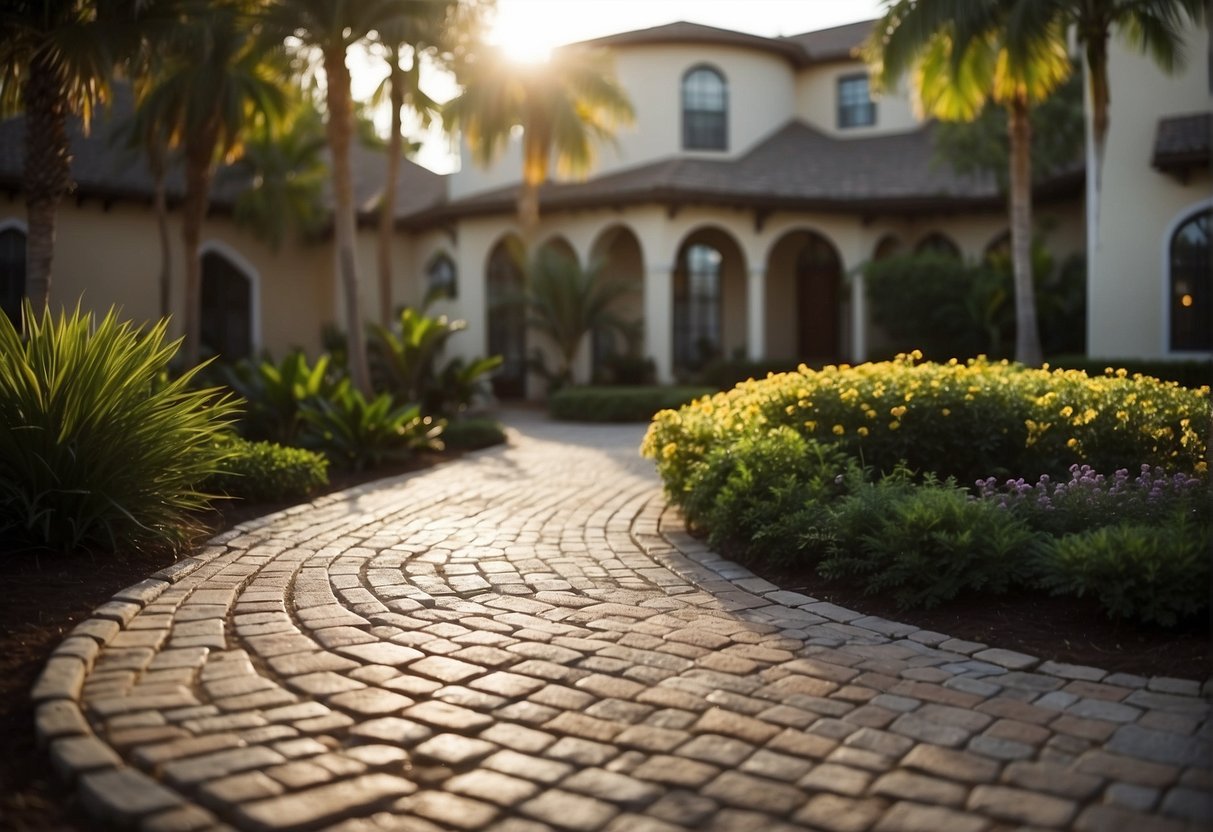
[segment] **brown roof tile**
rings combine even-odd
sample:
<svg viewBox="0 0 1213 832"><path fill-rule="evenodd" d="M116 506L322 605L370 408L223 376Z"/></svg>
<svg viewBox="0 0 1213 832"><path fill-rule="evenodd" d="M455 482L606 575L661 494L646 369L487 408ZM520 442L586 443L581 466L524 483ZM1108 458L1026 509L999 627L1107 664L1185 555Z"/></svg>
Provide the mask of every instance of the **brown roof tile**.
<svg viewBox="0 0 1213 832"><path fill-rule="evenodd" d="M807 63L804 51L798 44L783 39L771 38L682 21L654 27L610 35L582 42L578 45L614 48L624 46L684 43L721 45L755 49L772 53L784 58L795 66L802 66Z"/></svg>
<svg viewBox="0 0 1213 832"><path fill-rule="evenodd" d="M804 50L810 62L821 62L857 58L856 51L868 37L877 21L868 20L826 29L814 31L786 37L782 39L797 45Z"/></svg>

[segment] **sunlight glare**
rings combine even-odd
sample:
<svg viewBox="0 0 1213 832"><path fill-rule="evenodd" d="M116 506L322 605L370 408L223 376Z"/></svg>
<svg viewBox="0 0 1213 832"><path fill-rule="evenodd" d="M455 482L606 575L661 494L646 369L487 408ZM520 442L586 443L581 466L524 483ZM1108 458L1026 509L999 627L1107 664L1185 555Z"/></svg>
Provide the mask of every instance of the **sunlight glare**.
<svg viewBox="0 0 1213 832"><path fill-rule="evenodd" d="M526 13L503 14L499 11L494 21L488 40L499 47L512 60L522 63L540 63L548 60L553 48L568 40L560 15L536 14L533 6Z"/></svg>

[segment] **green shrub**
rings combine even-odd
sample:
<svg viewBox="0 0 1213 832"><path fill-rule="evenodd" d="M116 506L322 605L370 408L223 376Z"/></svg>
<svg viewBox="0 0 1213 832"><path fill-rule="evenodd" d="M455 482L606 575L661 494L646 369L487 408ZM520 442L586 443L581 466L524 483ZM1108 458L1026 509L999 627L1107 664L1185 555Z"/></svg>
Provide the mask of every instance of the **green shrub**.
<svg viewBox="0 0 1213 832"><path fill-rule="evenodd" d="M1100 470L1134 469L1146 462L1173 471L1204 472L1210 418L1209 393L1127 374L1090 378L1081 372L1029 369L1003 362L919 363L905 356L897 361L799 371L739 385L732 390L657 414L646 436L642 451L657 462L659 472L675 500L680 500L700 462L717 447L730 447L743 438L786 425L817 441L833 442L868 465L886 472L903 460L914 470L935 472L967 484L989 477L1063 475L1071 464L1085 462Z"/></svg>
<svg viewBox="0 0 1213 832"><path fill-rule="evenodd" d="M296 444L303 425L302 404L309 399L334 397L350 384L343 374L335 370L328 354L322 355L311 367L303 352L293 352L276 364L268 359L257 362L243 360L222 370L225 383L245 400L245 412L239 424L241 434L250 439L270 441L286 445Z"/></svg>
<svg viewBox="0 0 1213 832"><path fill-rule="evenodd" d="M442 449L440 437L445 422L422 415L418 404L396 406L390 394L382 394L368 401L361 393L346 386L330 398L308 398L300 405L305 426L299 441L303 446L324 453L334 465L355 470L377 467L388 462L401 461L424 449Z"/></svg>
<svg viewBox="0 0 1213 832"><path fill-rule="evenodd" d="M441 316L434 317L421 310L406 307L401 310L393 329L372 325L369 349L376 389L390 392L397 400L421 403L424 414L435 416L452 416L465 409L477 394L487 392L488 376L503 362L500 356L476 359L469 362L459 357L449 360L440 370L436 364L451 336L466 329L466 322Z"/></svg>
<svg viewBox="0 0 1213 832"><path fill-rule="evenodd" d="M442 439L447 449L464 450L475 450L505 443L507 439L502 424L496 420L484 418L456 419L448 423L442 433Z"/></svg>
<svg viewBox="0 0 1213 832"><path fill-rule="evenodd" d="M1213 384L1213 360L1176 360L1102 359L1075 355L1064 355L1049 359L1050 367L1083 371L1093 377L1116 373L1117 369L1124 369L1129 376L1142 375L1165 381L1174 381L1182 386L1194 389Z"/></svg>
<svg viewBox="0 0 1213 832"><path fill-rule="evenodd" d="M713 390L700 387L666 387L585 386L564 388L549 396L549 411L553 418L571 421L602 422L646 422L663 409L679 407L699 397L711 394Z"/></svg>
<svg viewBox="0 0 1213 832"><path fill-rule="evenodd" d="M328 462L324 455L301 448L288 447L268 442L255 442L232 436L222 444L230 454L222 461L220 473L207 482L208 488L231 497L260 502L301 499L307 497L328 484L327 470Z"/></svg>
<svg viewBox="0 0 1213 832"><path fill-rule="evenodd" d="M847 474L859 472L854 462L837 448L804 439L801 435L785 426L766 435L746 438L730 449L718 449L704 462L704 471L683 503L688 519L709 530L712 546L726 546L741 559L781 565L815 552L828 530L828 504L843 493Z"/></svg>
<svg viewBox="0 0 1213 832"><path fill-rule="evenodd" d="M868 594L890 593L900 608L935 606L967 590L1001 594L1032 575L1042 539L1014 515L990 503L971 499L964 489L929 478L918 485L902 469L873 483L865 483L839 502L834 512L834 526L829 555L821 563L820 572L827 577L857 580Z"/></svg>
<svg viewBox="0 0 1213 832"><path fill-rule="evenodd" d="M228 452L214 440L236 414L233 400L214 391L188 389L196 368L169 382L165 372L180 342L165 343L166 321L143 332L118 319L113 309L98 323L87 313L36 316L25 306L26 334L24 340L6 316L0 315L0 537L21 545L61 549L138 546L153 543L182 544L193 530L187 513L207 506L208 498L198 486L219 469Z"/></svg>
<svg viewBox="0 0 1213 832"><path fill-rule="evenodd" d="M768 375L796 371L801 363L795 360L754 361L747 359L717 359L707 364L693 379L696 384L711 388L715 391L727 390L742 382L754 379L765 379Z"/></svg>
<svg viewBox="0 0 1213 832"><path fill-rule="evenodd" d="M1128 618L1169 626L1207 611L1210 597L1209 525L1200 523L1184 512L1177 512L1161 524L1121 523L1057 538L1046 549L1041 560L1041 583L1056 594L1092 595L1113 617Z"/></svg>

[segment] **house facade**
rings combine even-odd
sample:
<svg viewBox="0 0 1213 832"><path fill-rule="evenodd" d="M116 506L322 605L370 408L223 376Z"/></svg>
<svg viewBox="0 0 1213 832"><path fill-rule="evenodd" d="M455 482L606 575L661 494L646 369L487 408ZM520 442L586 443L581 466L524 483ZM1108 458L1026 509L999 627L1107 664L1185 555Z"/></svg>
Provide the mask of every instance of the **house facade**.
<svg viewBox="0 0 1213 832"><path fill-rule="evenodd" d="M933 126L916 120L904 89L873 97L865 65L855 56L872 23L855 24L786 38L764 38L684 22L592 41L613 54L618 78L632 98L637 117L585 181L551 181L541 189L541 224L528 235L531 245L553 247L634 286L618 311L643 323L641 352L654 360L660 381L677 379L715 355L759 360L860 361L882 350L865 308L861 265L888 254L936 247L976 260L1006 237L1005 200L992 177L959 175L936 158ZM1056 258L1084 251L1096 222L1100 233L1089 263L1089 352L1110 358L1208 354L1209 112L1213 108L1205 64L1209 30L1193 30L1187 71L1171 78L1116 45L1114 52L1112 133L1104 169L1102 210L1089 220L1081 169L1053 176L1035 189L1037 227ZM507 357L498 388L503 395L539 395L543 385L524 370L524 359L537 345L518 314L498 302L519 290L523 275L510 254L524 235L514 215L521 159L513 146L490 170L468 165L444 178L406 163L398 187L392 304L419 303L430 287L447 287L441 309L469 321L469 330L451 346L470 355L495 352ZM204 234L204 314L220 351L318 349L323 325L343 320L330 240L271 249L230 219L238 181L219 191ZM61 210L54 297L101 308L117 301L134 320L158 315L158 254L148 177L135 166L106 168L106 151L90 136L75 155L76 197ZM373 226L384 161L364 152L355 165L362 220L358 254L365 316L377 318ZM11 273L23 220L12 123L0 125L0 219L0 273ZM582 351L581 378L619 344L598 343ZM180 321L180 287L175 284L168 305ZM174 228L175 276L180 283L179 232ZM13 279L0 285L15 296Z"/></svg>

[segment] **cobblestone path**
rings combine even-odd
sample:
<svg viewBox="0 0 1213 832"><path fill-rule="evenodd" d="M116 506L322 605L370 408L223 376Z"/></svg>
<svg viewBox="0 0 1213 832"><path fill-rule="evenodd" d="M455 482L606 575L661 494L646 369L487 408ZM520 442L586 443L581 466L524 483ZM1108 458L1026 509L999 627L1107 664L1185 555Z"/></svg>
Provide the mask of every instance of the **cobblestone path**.
<svg viewBox="0 0 1213 832"><path fill-rule="evenodd" d="M38 729L54 762L101 821L151 830L276 829L672 832L676 830L948 832L1029 828L1145 831L1202 828L1213 815L1213 729L1197 684L1060 665L870 617L779 589L694 542L666 508L650 465L637 457L639 428L569 428L524 416L512 448L483 452L439 468L349 491L244 525L215 539L204 551L121 593L75 630L54 655L36 688Z"/></svg>

